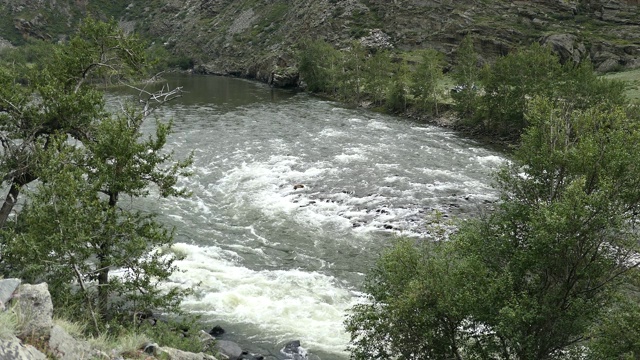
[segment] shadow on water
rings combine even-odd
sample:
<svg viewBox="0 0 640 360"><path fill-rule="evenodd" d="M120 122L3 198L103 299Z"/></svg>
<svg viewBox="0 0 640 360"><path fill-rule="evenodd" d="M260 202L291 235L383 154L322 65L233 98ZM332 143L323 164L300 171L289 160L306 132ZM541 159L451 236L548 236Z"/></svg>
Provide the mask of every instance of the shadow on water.
<svg viewBox="0 0 640 360"><path fill-rule="evenodd" d="M173 101L168 105L196 106L200 105L213 106L225 112L230 111L238 107L261 103L269 103L287 100L297 93L292 90L288 90L271 88L266 84L243 79L215 76L188 75L182 74L165 74L162 81L144 86L145 90L151 92L160 90L164 86L168 84L170 88L182 87L183 93L179 99ZM113 93L123 95L128 94L137 95L137 90L126 88L114 89Z"/></svg>

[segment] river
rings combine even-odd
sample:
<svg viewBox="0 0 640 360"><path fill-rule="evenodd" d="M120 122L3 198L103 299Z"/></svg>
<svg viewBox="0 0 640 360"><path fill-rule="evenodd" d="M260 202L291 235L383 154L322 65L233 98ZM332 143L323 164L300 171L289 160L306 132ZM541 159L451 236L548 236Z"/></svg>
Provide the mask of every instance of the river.
<svg viewBox="0 0 640 360"><path fill-rule="evenodd" d="M161 108L156 115L162 121L174 120L174 129L167 146L181 159L194 152L193 176L179 180L194 194L184 199L149 197L141 205L160 214L161 220L176 228L174 251L186 257L177 263L181 271L173 276L171 285L193 288L194 294L184 301L184 310L199 314L208 325L220 325L228 331L227 337L271 359L283 359L280 349L288 341L299 340L309 352L324 360L349 358L345 350L349 338L342 325L349 308L364 298L360 289L365 273L383 249L397 236L425 237L427 216L439 209L452 218L478 213L486 203L495 200L496 195L491 186L491 172L504 160L500 154L449 131L405 119L348 107L301 93L272 89L266 85L238 79L181 75L167 78L172 87L183 86L185 93L183 97Z"/></svg>

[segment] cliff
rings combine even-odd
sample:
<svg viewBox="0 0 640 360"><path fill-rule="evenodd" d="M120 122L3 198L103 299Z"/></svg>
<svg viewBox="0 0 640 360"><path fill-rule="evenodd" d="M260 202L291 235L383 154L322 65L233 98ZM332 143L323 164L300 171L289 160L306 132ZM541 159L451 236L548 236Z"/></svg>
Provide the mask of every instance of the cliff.
<svg viewBox="0 0 640 360"><path fill-rule="evenodd" d="M466 34L474 34L476 49L486 62L507 53L518 46L536 41L549 43L566 61L590 58L598 70L604 72L638 68L640 64L640 17L638 0L579 0L500 1L494 0L177 0L131 1L42 0L36 1L0 0L0 36L17 45L28 37L58 39L69 33L77 21L87 14L102 18L115 17L128 29L134 29L167 48L171 52L192 58L200 72L253 77L268 82L294 64L295 44L304 39L324 39L339 47L346 47L351 40L369 37L383 39L395 48L402 50L434 48L446 54L449 61L453 61L457 45Z"/></svg>

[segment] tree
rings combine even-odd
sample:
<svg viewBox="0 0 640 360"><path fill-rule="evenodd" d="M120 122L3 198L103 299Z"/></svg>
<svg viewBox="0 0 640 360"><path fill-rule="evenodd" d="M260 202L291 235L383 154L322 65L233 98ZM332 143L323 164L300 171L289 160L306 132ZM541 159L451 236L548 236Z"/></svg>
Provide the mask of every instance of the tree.
<svg viewBox="0 0 640 360"><path fill-rule="evenodd" d="M366 59L364 71L364 86L365 90L370 96L374 104L378 105L384 102L387 90L391 81L393 68L392 66L390 54L385 50L378 50L377 52Z"/></svg>
<svg viewBox="0 0 640 360"><path fill-rule="evenodd" d="M458 48L456 58L456 65L453 70L452 77L457 85L455 91L450 94L455 102L454 107L460 118L469 120L473 118L477 106L480 69L478 66L478 55L475 51L474 46L473 39L470 35L466 35Z"/></svg>
<svg viewBox="0 0 640 360"><path fill-rule="evenodd" d="M493 66L485 68L481 75L484 92L481 102L481 109L486 128L501 135L514 135L516 140L527 124L524 115L527 101L535 96L543 96L551 99L555 98L554 83L561 81L563 70L558 58L546 47L534 43L530 47L519 50L497 60Z"/></svg>
<svg viewBox="0 0 640 360"><path fill-rule="evenodd" d="M329 44L324 41L317 40L315 41L307 41L301 44L301 48L298 52L298 67L301 77L307 85L310 92L319 92L334 93L337 85L337 80L339 65L341 62L341 54Z"/></svg>
<svg viewBox="0 0 640 360"><path fill-rule="evenodd" d="M554 100L534 98L526 115L530 126L512 160L497 177L503 200L488 217L462 223L457 233L441 243L397 246L383 257L369 276L365 289L371 296L371 304L357 305L346 324L352 335L352 350L356 358L471 359L578 359L608 348L604 331L589 340L588 335L609 316L609 310L621 306L621 299L631 300L627 295L629 280L637 274L638 233L634 228L640 204L639 170L635 160L640 154L640 132L637 123L628 118L623 108L599 105L588 109L556 108Z"/></svg>
<svg viewBox="0 0 640 360"><path fill-rule="evenodd" d="M99 23L87 18L76 36L64 45L56 47L49 63L36 71L22 70L18 71L5 67L0 68L0 139L4 151L0 161L0 168L5 175L2 180L10 189L0 210L0 228L4 226L16 202L22 187L36 179L34 171L36 166L31 160L48 146L47 138L55 133L66 134L80 141L87 141L92 122L105 116L103 95L88 83L98 80L131 78L141 76L144 72L144 60L142 44L134 38L125 36L115 23ZM25 86L18 82L20 74L26 74Z"/></svg>
<svg viewBox="0 0 640 360"><path fill-rule="evenodd" d="M387 92L386 101L386 108L392 111L405 111L407 107L408 90L406 85L408 82L406 79L408 71L405 61L401 61L396 64L392 70L392 75Z"/></svg>
<svg viewBox="0 0 640 360"><path fill-rule="evenodd" d="M586 109L597 103L606 102L612 105L620 105L625 104L624 87L622 83L600 78L596 75L588 62L577 65L570 62L562 65L556 55L548 48L535 43L530 46L498 59L494 65L485 67L480 76L483 94L478 101L478 116L483 123L485 130L516 141L529 124L525 115L528 102L535 97L544 97L553 102L558 107L569 107L579 109Z"/></svg>
<svg viewBox="0 0 640 360"><path fill-rule="evenodd" d="M111 114L104 109L104 96L91 84L96 81L122 81L143 74L145 61L141 43L134 38L124 35L115 22L102 24L89 19L85 21L78 34L66 44L56 47L53 61L37 74L31 74L26 85L12 84L13 92L0 92L0 105L4 111L1 124L4 152L1 165L9 172L5 179L12 184L4 208L0 247L5 271L32 281L46 280L50 283L54 302L63 306L76 306L79 315L92 314L96 327L124 309L137 311L160 307L175 307L180 298L178 289L162 293L154 284L167 278L175 269L172 264L175 258L159 250L172 242L172 232L154 220L155 216L118 205L124 195L132 200L147 195L153 187L162 196L184 196L188 192L177 187L177 178L188 174L186 168L192 160L174 161L172 153L163 150L171 126L157 123L155 136L144 139L140 127L156 106L179 95L179 91L164 89L158 93L141 92L141 106L124 106L119 114ZM40 180L34 191L27 191L26 206L7 224L8 215L24 185L36 179ZM3 83L11 83L10 74L4 69ZM123 271L120 277L109 276L114 269ZM76 283L81 288L71 291Z"/></svg>
<svg viewBox="0 0 640 360"><path fill-rule="evenodd" d="M432 110L437 117L438 113L438 100L440 93L440 83L443 77L442 70L442 54L432 49L428 49L421 52L421 61L416 67L415 71L412 76L412 80L410 84L410 92L419 108Z"/></svg>
<svg viewBox="0 0 640 360"><path fill-rule="evenodd" d="M354 103L359 105L362 99L362 88L364 80L365 63L366 55L366 50L359 41L353 41L348 49L343 53L342 60L342 72L338 78L338 94L342 100L349 102Z"/></svg>

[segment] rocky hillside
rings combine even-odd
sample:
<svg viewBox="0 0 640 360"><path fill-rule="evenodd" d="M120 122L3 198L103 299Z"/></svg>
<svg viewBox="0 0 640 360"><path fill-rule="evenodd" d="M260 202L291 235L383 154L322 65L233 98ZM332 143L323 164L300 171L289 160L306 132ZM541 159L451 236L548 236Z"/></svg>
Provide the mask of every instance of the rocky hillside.
<svg viewBox="0 0 640 360"><path fill-rule="evenodd" d="M56 39L67 34L77 21L88 13L98 17L116 17L127 28L139 31L174 53L191 57L201 72L254 77L266 81L278 80L278 75L286 74L294 63L295 44L304 39L323 38L338 47L347 46L351 40L364 39L374 46L391 46L397 49L410 50L428 47L435 48L446 54L453 61L457 45L466 34L474 34L476 48L487 62L521 45L537 41L550 43L564 60L590 58L599 71L606 72L640 67L640 14L638 0L551 0L525 1L483 0L155 0L151 1L21 0L0 0L0 36L14 43L19 43L28 37Z"/></svg>

